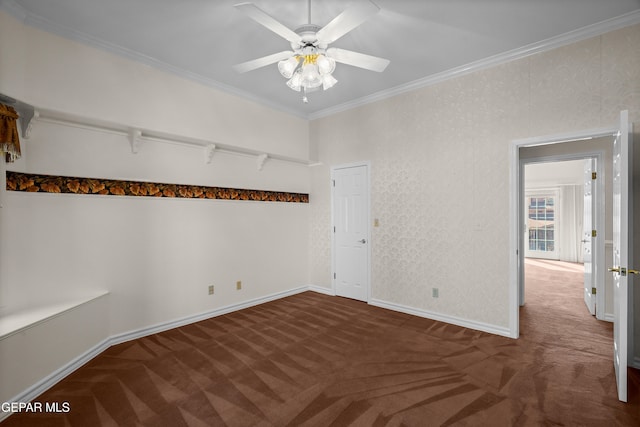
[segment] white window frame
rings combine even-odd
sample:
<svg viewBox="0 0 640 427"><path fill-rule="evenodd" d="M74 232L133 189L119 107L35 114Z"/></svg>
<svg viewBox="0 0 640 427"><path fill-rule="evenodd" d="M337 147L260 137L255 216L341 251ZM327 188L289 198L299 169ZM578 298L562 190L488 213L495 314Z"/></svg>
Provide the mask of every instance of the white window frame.
<svg viewBox="0 0 640 427"><path fill-rule="evenodd" d="M525 230L524 241L525 257L534 258L538 258L555 260L559 260L560 251L558 238L561 225L560 221L561 215L560 208L561 210L560 189L558 188L546 188L542 189L536 189L526 190L525 195L525 207L523 205ZM529 250L529 228L527 227L528 217L528 208L526 200L533 197L554 197L554 251L549 251Z"/></svg>

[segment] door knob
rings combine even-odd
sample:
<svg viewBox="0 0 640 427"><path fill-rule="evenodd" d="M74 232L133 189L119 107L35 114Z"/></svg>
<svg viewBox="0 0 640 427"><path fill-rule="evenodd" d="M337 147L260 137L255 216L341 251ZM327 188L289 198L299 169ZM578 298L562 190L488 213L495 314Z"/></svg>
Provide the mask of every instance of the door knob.
<svg viewBox="0 0 640 427"><path fill-rule="evenodd" d="M627 276L627 272L629 274L640 274L640 271L629 269L627 269L623 267L617 267L615 268L609 268L607 271L620 273L621 276Z"/></svg>
<svg viewBox="0 0 640 427"><path fill-rule="evenodd" d="M365 239L361 239L359 242L363 244L367 243L366 242L366 240Z"/></svg>

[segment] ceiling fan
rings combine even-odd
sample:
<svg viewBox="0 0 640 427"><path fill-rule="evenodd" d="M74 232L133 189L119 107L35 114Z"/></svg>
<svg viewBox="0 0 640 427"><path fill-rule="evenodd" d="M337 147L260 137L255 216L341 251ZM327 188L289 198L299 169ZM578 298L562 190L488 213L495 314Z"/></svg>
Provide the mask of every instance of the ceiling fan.
<svg viewBox="0 0 640 427"><path fill-rule="evenodd" d="M308 23L292 30L284 25L252 3L248 2L236 4L234 7L265 27L290 42L291 50L287 50L235 65L233 68L240 73L251 71L277 62L280 73L288 79L287 84L291 89L303 93L303 101L308 102L306 93L322 88L326 90L334 86L338 81L332 74L335 69L336 62L378 72L384 71L390 61L385 59L348 50L328 46L379 12L380 8L369 0L365 0L348 8L323 27L311 24L311 0L308 0Z"/></svg>

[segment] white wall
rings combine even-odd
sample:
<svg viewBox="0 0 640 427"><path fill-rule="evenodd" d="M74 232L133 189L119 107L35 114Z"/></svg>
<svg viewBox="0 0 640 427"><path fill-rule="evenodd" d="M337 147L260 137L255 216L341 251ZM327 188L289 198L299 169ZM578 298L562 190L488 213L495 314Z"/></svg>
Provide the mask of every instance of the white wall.
<svg viewBox="0 0 640 427"><path fill-rule="evenodd" d="M7 312L97 291L110 292L101 310L75 310L63 316L61 325L72 319L77 324L99 324L80 344L53 357L36 342L16 345L13 337L0 340L1 367L2 402L19 394L35 379L42 378L105 338L308 285L309 204L295 203L153 198L7 192L3 184L0 194L0 311ZM72 115L274 153L308 160L308 122L90 47L35 30L0 11L0 92L41 108ZM205 163L203 150L165 143L147 142L133 155L126 136L36 120L30 139L23 139L23 158L6 168L21 172L309 193L309 168L302 164L268 160L259 172L254 157L215 152L211 165ZM54 336L57 323L49 321L27 334L37 341L44 331ZM216 286L213 297L207 294L209 284ZM57 345L66 346L63 332ZM242 290L236 291L236 280L242 281ZM22 379L3 383L6 377ZM30 354L16 355L15 348Z"/></svg>
<svg viewBox="0 0 640 427"><path fill-rule="evenodd" d="M640 24L467 75L311 122L312 151L325 166L315 169L312 176L311 271L312 283L331 287L329 218L330 213L329 166L366 159L372 162L372 218L380 218L380 227L372 229L372 298L418 309L482 323L494 328L508 328L509 292L509 146L514 139L617 126L620 110L628 109L637 129L640 119ZM439 299L431 298L430 287L439 287Z"/></svg>

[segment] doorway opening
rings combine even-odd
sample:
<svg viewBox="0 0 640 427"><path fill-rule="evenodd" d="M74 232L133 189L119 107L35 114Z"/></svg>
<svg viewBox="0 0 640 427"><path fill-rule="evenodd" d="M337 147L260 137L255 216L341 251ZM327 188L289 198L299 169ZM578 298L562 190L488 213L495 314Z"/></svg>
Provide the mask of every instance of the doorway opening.
<svg viewBox="0 0 640 427"><path fill-rule="evenodd" d="M560 275L571 272L566 279L576 285L571 293L555 301L558 306L574 297L582 298L584 302L583 308L591 314L602 320L612 320L612 308L610 286L605 285L605 241L612 231L605 226L605 212L611 208L611 193L604 190L611 187L610 176L605 171L602 159L610 159L610 141L607 137L584 144L567 142L560 145L523 148L520 154L524 197L522 211L524 264L522 264L523 276L519 304L523 305L532 291L528 282L542 284L539 279L540 274L554 280L554 272ZM537 273L532 278L528 271L530 267ZM550 293L557 293L565 286L559 286ZM551 292L547 288L536 291L544 293ZM585 148L598 150L591 153L585 152ZM553 299L544 303L552 303Z"/></svg>
<svg viewBox="0 0 640 427"><path fill-rule="evenodd" d="M595 174L605 177L605 163L608 170L612 161L611 152L614 136L618 134L618 129L602 129L569 134L531 138L512 142L511 151L510 222L511 226L510 277L510 310L509 319L511 336L516 339L519 335L519 309L525 302L525 229L525 165L530 164L590 159L595 159ZM605 242L605 232L595 239L596 262L601 262L600 270L596 274L596 280L600 280L595 287L601 286L604 280ZM603 210L595 213L596 221L595 231L605 228L605 216L610 215ZM604 180L596 181L595 192L602 198L605 193ZM604 204L596 201L596 210L604 208ZM604 301L597 305L598 292L596 288L596 308L604 305ZM603 277L597 277L602 273ZM601 297L605 292L601 291Z"/></svg>

